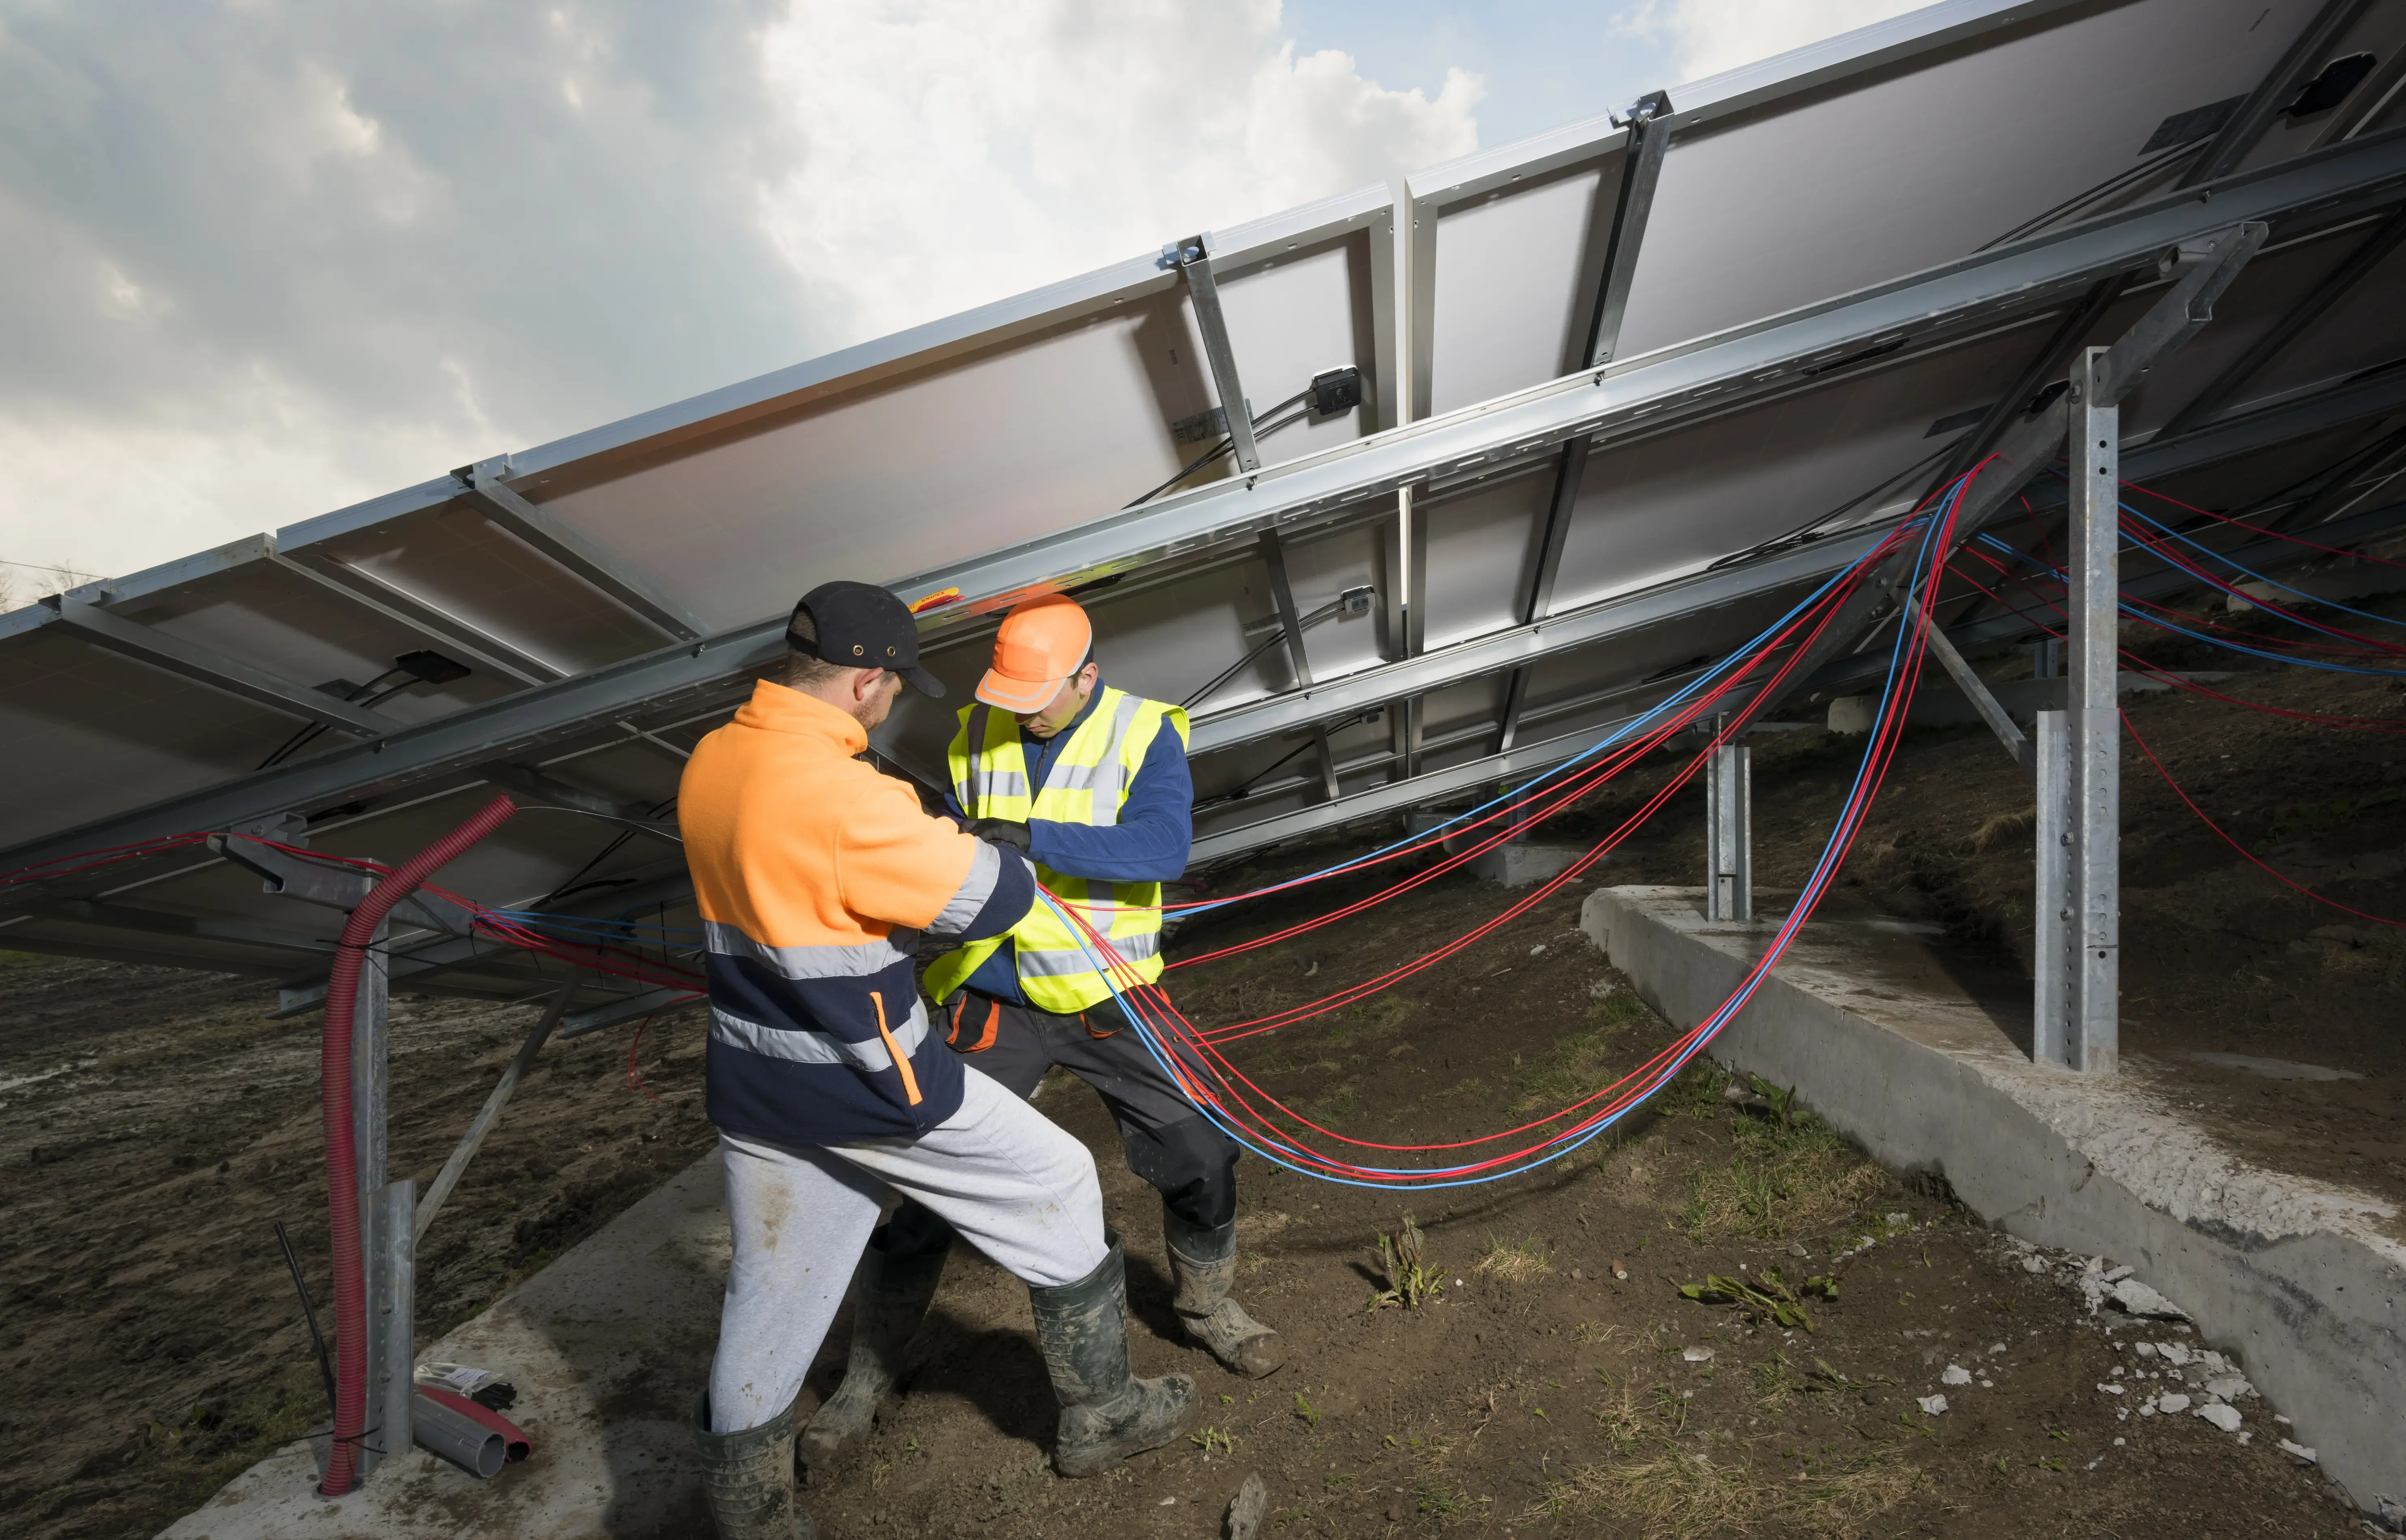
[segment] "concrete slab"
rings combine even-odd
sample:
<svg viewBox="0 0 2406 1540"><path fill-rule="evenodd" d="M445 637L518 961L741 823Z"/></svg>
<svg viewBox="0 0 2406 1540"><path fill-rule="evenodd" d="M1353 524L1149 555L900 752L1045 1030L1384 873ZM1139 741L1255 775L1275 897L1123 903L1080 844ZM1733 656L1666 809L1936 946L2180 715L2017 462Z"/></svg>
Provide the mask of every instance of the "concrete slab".
<svg viewBox="0 0 2406 1540"><path fill-rule="evenodd" d="M379 1466L361 1491L335 1501L316 1496L314 1459L305 1445L290 1448L241 1475L198 1510L164 1531L162 1540L404 1540L507 1535L522 1540L693 1536L712 1533L683 1409L705 1380L730 1250L718 1161L714 1151L572 1250L488 1310L419 1351L419 1361L446 1361L502 1370L519 1392L511 1414L534 1442L531 1458L483 1482L417 1449Z"/></svg>
<svg viewBox="0 0 2406 1540"><path fill-rule="evenodd" d="M1939 1178L1981 1219L2035 1243L2114 1259L2187 1311L2208 1340L2243 1363L2248 1377L2319 1453L2321 1466L2370 1511L2406 1490L2406 1256L2393 1207L2377 1196L2243 1161L2186 1114L2144 1059L2125 1058L2123 1075L2094 1080L2029 1060L2029 1000L1949 962L1922 938L1861 919L1817 921L1710 1051L1720 1062L1797 1089L1798 1100L1898 1173ZM1768 946L1776 920L1718 925L1704 919L1702 889L1621 886L1590 895L1581 925L1667 1019L1689 1026L1718 1008Z"/></svg>

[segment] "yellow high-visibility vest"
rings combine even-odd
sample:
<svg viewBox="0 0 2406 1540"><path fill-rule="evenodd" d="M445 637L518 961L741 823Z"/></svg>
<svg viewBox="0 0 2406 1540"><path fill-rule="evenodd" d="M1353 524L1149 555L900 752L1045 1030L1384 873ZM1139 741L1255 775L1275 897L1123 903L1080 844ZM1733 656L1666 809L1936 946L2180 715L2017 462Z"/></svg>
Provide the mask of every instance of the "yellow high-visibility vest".
<svg viewBox="0 0 2406 1540"><path fill-rule="evenodd" d="M948 750L948 767L956 800L969 817L1113 826L1158 731L1168 722L1185 744L1190 728L1184 710L1106 686L1049 769L1046 784L1033 797L1015 716L979 702L959 712L960 727ZM1067 923L1040 900L1011 932L1022 994L1039 1009L1064 1014L1081 1011L1111 997L1104 973ZM1111 943L1137 978L1151 983L1161 974L1161 888L1158 883L1105 883L1069 876L1035 864L1041 887L1067 903L1085 906L1075 912ZM992 937L940 958L926 973L927 991L940 1003L955 995L1006 939Z"/></svg>

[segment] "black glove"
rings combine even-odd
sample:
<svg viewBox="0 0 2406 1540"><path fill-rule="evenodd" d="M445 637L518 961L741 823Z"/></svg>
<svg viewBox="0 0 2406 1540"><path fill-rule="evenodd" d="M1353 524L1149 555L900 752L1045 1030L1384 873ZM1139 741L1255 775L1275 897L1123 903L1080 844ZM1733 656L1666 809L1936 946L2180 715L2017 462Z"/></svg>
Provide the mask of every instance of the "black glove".
<svg viewBox="0 0 2406 1540"><path fill-rule="evenodd" d="M1025 822L995 818L972 820L967 827L967 832L977 838L998 845L1006 846L1026 855L1031 849L1029 827Z"/></svg>

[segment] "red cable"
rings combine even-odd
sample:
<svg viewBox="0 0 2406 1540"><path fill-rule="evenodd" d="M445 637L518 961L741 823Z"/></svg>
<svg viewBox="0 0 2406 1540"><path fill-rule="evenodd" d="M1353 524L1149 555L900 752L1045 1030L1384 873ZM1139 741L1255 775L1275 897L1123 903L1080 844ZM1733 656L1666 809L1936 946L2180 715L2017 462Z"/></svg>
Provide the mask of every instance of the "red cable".
<svg viewBox="0 0 2406 1540"><path fill-rule="evenodd" d="M2120 484L2125 487L2144 493L2180 509L2217 522L2302 547L2385 566L2406 569L2406 563L2326 545L2198 507L2140 484L2125 481Z"/></svg>
<svg viewBox="0 0 2406 1540"><path fill-rule="evenodd" d="M2256 867L2286 885L2324 905L2354 916L2391 927L2406 929L2406 921L2389 919L2359 911L2322 896L2271 867L2252 854L2204 813L2174 780L2130 720L2126 711L2121 713L2123 723L2134 742L2177 798L2223 841Z"/></svg>

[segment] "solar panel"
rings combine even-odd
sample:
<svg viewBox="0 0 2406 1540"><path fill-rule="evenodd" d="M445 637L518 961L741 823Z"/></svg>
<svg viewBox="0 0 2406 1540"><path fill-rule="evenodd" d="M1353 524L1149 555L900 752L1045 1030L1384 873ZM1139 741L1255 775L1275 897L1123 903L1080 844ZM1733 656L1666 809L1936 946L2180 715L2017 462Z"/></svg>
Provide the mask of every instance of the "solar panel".
<svg viewBox="0 0 2406 1540"><path fill-rule="evenodd" d="M0 869L163 834L272 827L333 854L398 857L503 786L531 807L450 875L459 892L615 923L691 924L670 806L684 755L777 658L792 597L827 576L873 577L921 601L928 662L964 698L1002 607L1023 593L1067 586L1088 603L1110 679L1193 707L1199 862L1430 802L1551 762L1662 699L1827 577L1963 458L1987 451L2079 344L2120 336L2196 266L2180 256L2251 219L2272 227L2203 331L2162 363L2124 412L2129 461L2210 502L2265 496L2333 461L2406 402L2398 209L2406 193L2395 8L2136 0L2124 4L1946 4L1406 179L1403 199L1366 189L444 477L0 619ZM291 1010L310 1008L338 916L262 891L257 875L191 846L0 897L0 944L237 968L277 979ZM514 998L563 975L498 944L411 932L401 940L396 983ZM908 697L876 747L923 782L939 774L951 709ZM1289 403L1335 370L1358 371L1359 406ZM1237 404L1264 429L1256 465L1219 445ZM634 1010L644 987L593 980L583 1009ZM2392 510L2351 508L2347 530L2378 535ZM394 662L419 654L465 667L422 678Z"/></svg>

